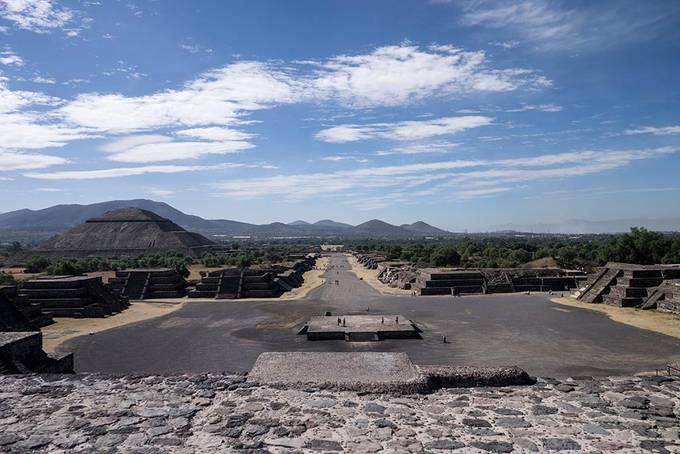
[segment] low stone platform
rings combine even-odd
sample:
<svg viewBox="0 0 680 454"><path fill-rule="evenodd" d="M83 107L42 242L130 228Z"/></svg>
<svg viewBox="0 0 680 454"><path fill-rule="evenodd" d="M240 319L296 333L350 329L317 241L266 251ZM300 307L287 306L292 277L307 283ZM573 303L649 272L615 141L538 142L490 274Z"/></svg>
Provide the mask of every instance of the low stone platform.
<svg viewBox="0 0 680 454"><path fill-rule="evenodd" d="M63 453L143 453L212 454L230 452L261 452L284 453L306 452L465 453L530 453L679 452L680 381L669 377L576 377L566 380L540 379L536 385L519 387L445 389L426 395L364 394L346 391L281 389L255 385L239 375L121 376L78 375L74 376L0 376L0 452Z"/></svg>
<svg viewBox="0 0 680 454"><path fill-rule="evenodd" d="M420 338L419 330L412 321L398 314L388 315L350 315L318 316L314 317L298 332L307 336L308 340L335 340L358 341L376 341L384 339L405 338Z"/></svg>
<svg viewBox="0 0 680 454"><path fill-rule="evenodd" d="M405 353L355 352L335 352L331 353L313 352L269 352L260 354L248 377L249 382L278 387L306 387L313 386L319 388L378 392L383 391L416 392L423 391L427 384L426 378Z"/></svg>

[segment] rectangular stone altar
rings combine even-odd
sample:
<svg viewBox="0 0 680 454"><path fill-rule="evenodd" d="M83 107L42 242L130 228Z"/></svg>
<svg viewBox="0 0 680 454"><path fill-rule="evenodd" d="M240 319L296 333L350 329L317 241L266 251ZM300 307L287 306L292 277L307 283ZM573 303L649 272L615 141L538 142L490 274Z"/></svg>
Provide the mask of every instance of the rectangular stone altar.
<svg viewBox="0 0 680 454"><path fill-rule="evenodd" d="M384 339L409 339L420 338L419 330L412 321L398 314L390 314L388 315L337 315L312 317L306 325L300 330L299 334L305 334L309 340L335 340L358 341L378 341Z"/></svg>

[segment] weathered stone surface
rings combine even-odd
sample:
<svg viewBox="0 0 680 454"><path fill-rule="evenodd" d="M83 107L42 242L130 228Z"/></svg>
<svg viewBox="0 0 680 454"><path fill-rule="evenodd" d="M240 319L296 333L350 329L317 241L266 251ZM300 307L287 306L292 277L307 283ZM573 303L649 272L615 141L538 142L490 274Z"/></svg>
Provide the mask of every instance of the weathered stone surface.
<svg viewBox="0 0 680 454"><path fill-rule="evenodd" d="M422 395L365 394L349 391L273 388L245 382L243 376L217 375L150 377L80 375L76 376L0 376L0 452L75 453L95 452L154 453L291 452L486 452L495 453L518 452L677 452L680 445L680 421L674 411L680 408L680 381L672 379L656 380L634 377L588 378L570 379L569 383L539 379L536 386L445 389ZM558 388L562 384L574 389L570 393Z"/></svg>

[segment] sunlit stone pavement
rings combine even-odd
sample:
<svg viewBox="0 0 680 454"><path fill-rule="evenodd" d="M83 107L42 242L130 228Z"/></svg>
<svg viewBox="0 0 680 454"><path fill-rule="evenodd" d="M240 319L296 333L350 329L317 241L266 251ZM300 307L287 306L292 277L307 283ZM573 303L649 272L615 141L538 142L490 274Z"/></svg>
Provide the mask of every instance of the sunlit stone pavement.
<svg viewBox="0 0 680 454"><path fill-rule="evenodd" d="M302 452L505 452L680 452L680 381L665 377L576 378L565 380L540 379L535 387L446 389L427 395L381 395L321 390L283 390L251 385L240 375L150 376L109 376L82 375L78 376L0 376L0 452L111 452L134 453Z"/></svg>

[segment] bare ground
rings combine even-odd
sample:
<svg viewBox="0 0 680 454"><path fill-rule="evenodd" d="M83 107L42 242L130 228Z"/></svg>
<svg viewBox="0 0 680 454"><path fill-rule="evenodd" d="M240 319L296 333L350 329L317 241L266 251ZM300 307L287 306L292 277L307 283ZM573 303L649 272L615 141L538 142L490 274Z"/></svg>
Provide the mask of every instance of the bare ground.
<svg viewBox="0 0 680 454"><path fill-rule="evenodd" d="M611 319L617 322L666 335L671 337L680 338L680 320L677 316L652 310L644 310L632 308L624 308L612 306L604 304L596 304L584 303L571 297L551 298L552 302L563 305L600 312L606 315Z"/></svg>
<svg viewBox="0 0 680 454"><path fill-rule="evenodd" d="M389 295L396 295L411 296L412 291L388 286L380 281L378 278L378 270L369 269L360 264L356 258L350 254L346 254L349 263L351 267L350 271L382 294Z"/></svg>
<svg viewBox="0 0 680 454"><path fill-rule="evenodd" d="M156 302L132 302L130 307L120 313L104 318L54 318L56 323L42 328L44 351L53 352L62 344L77 337L99 332L166 315L171 313L181 308L184 303Z"/></svg>

